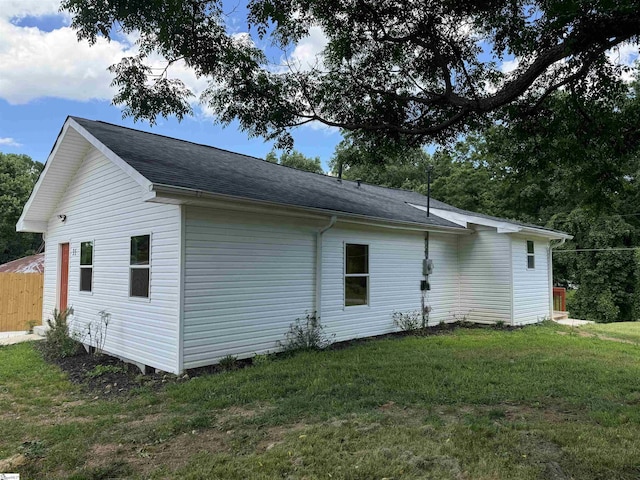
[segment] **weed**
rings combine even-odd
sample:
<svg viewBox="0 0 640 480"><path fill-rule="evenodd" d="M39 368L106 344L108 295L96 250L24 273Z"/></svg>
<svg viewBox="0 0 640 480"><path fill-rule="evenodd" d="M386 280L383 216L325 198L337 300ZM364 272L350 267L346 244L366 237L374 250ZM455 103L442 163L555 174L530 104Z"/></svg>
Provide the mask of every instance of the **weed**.
<svg viewBox="0 0 640 480"><path fill-rule="evenodd" d="M39 440L32 441L23 442L19 449L25 457L30 458L39 458L44 457L46 452L46 448L43 442Z"/></svg>
<svg viewBox="0 0 640 480"><path fill-rule="evenodd" d="M32 334L33 332L34 327L40 323L36 320L30 320L26 322L27 329L27 333Z"/></svg>
<svg viewBox="0 0 640 480"><path fill-rule="evenodd" d="M70 333L68 317L73 314L73 309L70 307L63 311L53 310L53 319L47 319L47 323L49 327L46 333L46 337L43 343L43 351L45 355L51 358L64 358L74 356L80 353L81 349L81 345L78 341L75 335Z"/></svg>
<svg viewBox="0 0 640 480"><path fill-rule="evenodd" d="M115 365L106 365L98 364L91 370L86 372L85 375L89 378L97 378L106 374L115 373L124 373L126 369L121 366Z"/></svg>
<svg viewBox="0 0 640 480"><path fill-rule="evenodd" d="M495 322L495 328L500 329L501 329L505 328L506 324L504 320L499 320Z"/></svg>
<svg viewBox="0 0 640 480"><path fill-rule="evenodd" d="M86 327L85 336L88 337L89 344L93 347L93 352L95 355L99 355L103 353L106 340L109 323L112 315L105 310L100 310L98 314L100 318L97 322L93 321L87 324Z"/></svg>
<svg viewBox="0 0 640 480"><path fill-rule="evenodd" d="M422 322L422 317L419 311L410 311L408 312L393 312L392 316L393 324L397 327L402 331L406 332L410 332L415 331L421 328Z"/></svg>
<svg viewBox="0 0 640 480"><path fill-rule="evenodd" d="M272 357L268 354L256 354L252 359L252 364L256 366L264 365L268 364L272 361Z"/></svg>
<svg viewBox="0 0 640 480"><path fill-rule="evenodd" d="M305 317L296 319L290 326L289 330L285 335L285 339L284 343L279 341L276 344L280 347L285 351L289 352L301 350L315 350L322 349L331 344L335 335L328 337L325 333L319 318L315 312L312 314L307 313Z"/></svg>
<svg viewBox="0 0 640 480"><path fill-rule="evenodd" d="M221 359L219 363L219 364L222 369L227 371L236 369L238 365L238 361L236 357L232 355L229 354Z"/></svg>

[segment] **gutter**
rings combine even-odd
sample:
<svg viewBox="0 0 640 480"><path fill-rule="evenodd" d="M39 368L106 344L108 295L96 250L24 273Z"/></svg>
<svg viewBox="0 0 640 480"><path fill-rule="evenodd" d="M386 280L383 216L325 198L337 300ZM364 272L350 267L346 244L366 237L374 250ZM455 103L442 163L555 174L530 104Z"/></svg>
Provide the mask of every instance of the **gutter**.
<svg viewBox="0 0 640 480"><path fill-rule="evenodd" d="M315 313L316 319L321 320L322 294L322 260L323 234L334 226L337 220L337 216L333 215L330 219L329 223L316 232L316 250L315 281Z"/></svg>
<svg viewBox="0 0 640 480"><path fill-rule="evenodd" d="M549 305L550 319L553 320L553 265L552 261L553 255L553 249L558 247L562 245L566 242L566 238L561 238L558 243L554 244L552 239L549 243L548 256L549 292Z"/></svg>
<svg viewBox="0 0 640 480"><path fill-rule="evenodd" d="M232 195L214 193L183 187L178 187L161 184L150 184L149 193L145 196L144 201L157 201L159 196L166 195L179 195L211 200L232 201L236 203L241 203L291 209L310 214L322 215L324 218L328 215L339 215L342 221L387 228L392 228L422 231L428 230L449 233L467 234L471 233L468 229L461 227L430 225L407 221L395 221L391 219L384 218L318 208L286 204ZM381 222L381 225L373 222Z"/></svg>

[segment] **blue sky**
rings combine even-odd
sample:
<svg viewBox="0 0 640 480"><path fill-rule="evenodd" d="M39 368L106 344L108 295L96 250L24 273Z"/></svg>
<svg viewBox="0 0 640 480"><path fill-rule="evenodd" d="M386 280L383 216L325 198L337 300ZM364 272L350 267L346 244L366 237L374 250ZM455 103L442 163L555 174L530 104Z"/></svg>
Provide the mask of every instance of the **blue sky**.
<svg viewBox="0 0 640 480"><path fill-rule="evenodd" d="M102 42L90 49L86 43L78 44L75 40L75 34L68 26L69 18L58 12L59 0L0 0L0 151L7 153L24 153L40 161L45 161L66 117L72 115L124 125L260 157L264 157L272 148L272 142L265 142L260 138L250 138L234 124L223 128L196 107L196 116L179 122L174 119L159 119L156 126L123 118L119 107L111 105L110 99L115 91L109 87L111 76L105 69L133 48L126 38L110 44ZM341 137L338 130L308 126L294 130L295 148L308 156L320 156L325 167ZM311 38L302 45L301 55L312 55L322 47L322 39ZM186 75L187 80L198 90L205 85L192 75Z"/></svg>

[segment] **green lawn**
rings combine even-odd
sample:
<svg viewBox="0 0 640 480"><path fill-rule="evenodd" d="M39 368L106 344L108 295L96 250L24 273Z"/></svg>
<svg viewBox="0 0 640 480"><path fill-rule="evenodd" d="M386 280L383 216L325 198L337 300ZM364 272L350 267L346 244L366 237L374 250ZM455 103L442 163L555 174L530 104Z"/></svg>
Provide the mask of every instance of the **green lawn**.
<svg viewBox="0 0 640 480"><path fill-rule="evenodd" d="M617 323L601 324L591 324L580 327L580 330L595 334L601 336L619 339L636 343L640 343L640 322L615 322Z"/></svg>
<svg viewBox="0 0 640 480"><path fill-rule="evenodd" d="M640 346L572 335L568 328L547 324L514 331L460 329L445 335L371 341L342 350L299 354L289 358L267 361L251 368L170 384L159 393L142 390L123 400L99 400L70 385L56 367L45 364L29 343L0 348L0 460L9 458L21 465L14 469L27 478L63 478L86 479L129 478L234 479L256 478L433 479L631 479L640 478Z"/></svg>

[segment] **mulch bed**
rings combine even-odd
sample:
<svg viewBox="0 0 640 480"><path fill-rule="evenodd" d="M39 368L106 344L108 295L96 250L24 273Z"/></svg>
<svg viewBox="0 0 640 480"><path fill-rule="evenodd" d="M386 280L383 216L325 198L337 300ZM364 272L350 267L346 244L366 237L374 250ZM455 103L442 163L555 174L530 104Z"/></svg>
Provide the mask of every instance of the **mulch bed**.
<svg viewBox="0 0 640 480"><path fill-rule="evenodd" d="M89 394L101 397L111 397L126 396L134 390L144 387L148 389L159 390L168 383L178 381L183 378L162 372L142 374L136 366L105 354L99 355L90 354L83 351L77 355L59 359L47 357L43 354L45 360L58 366L68 375L70 381L77 385L81 385ZM110 367L98 376L92 376L91 372L96 372L96 368ZM43 353L41 344L39 343L34 346Z"/></svg>

